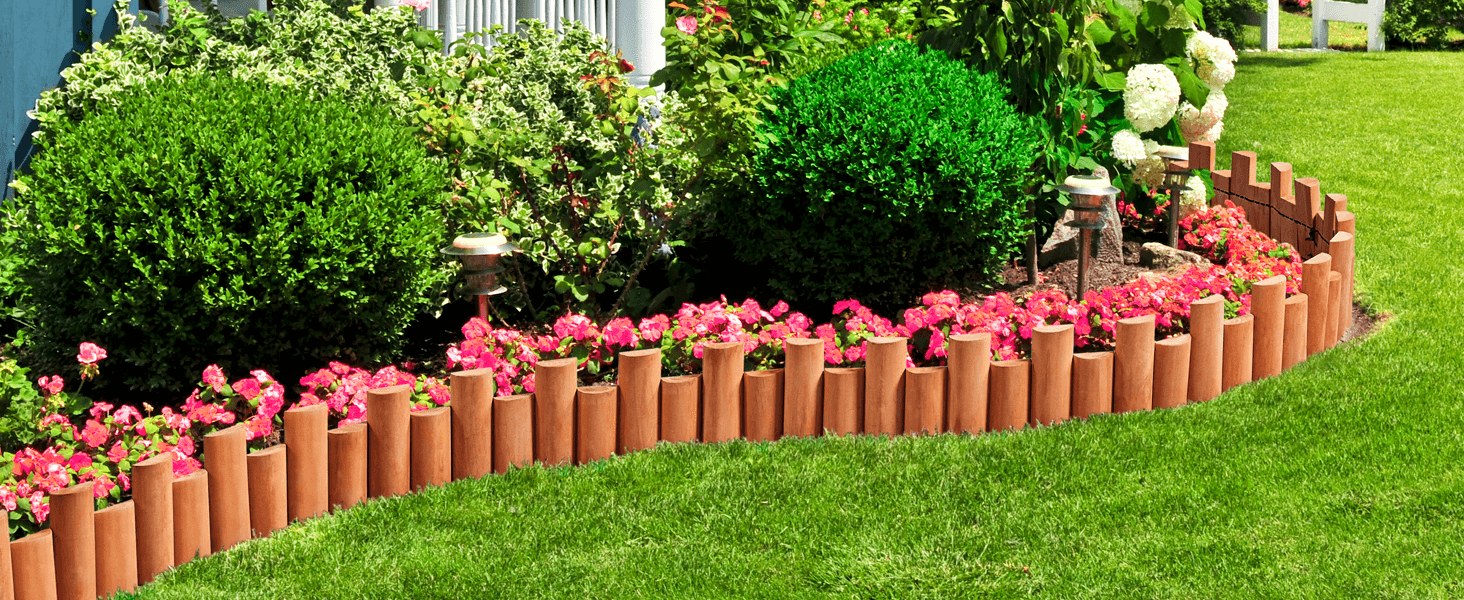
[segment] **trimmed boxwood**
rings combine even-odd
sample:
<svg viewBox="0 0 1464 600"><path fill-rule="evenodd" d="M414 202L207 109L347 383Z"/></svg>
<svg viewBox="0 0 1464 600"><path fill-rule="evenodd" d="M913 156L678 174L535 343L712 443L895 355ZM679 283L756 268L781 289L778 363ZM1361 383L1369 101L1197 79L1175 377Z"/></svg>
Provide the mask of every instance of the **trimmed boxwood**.
<svg viewBox="0 0 1464 600"><path fill-rule="evenodd" d="M1021 240L1026 198L1022 191L1035 156L1036 129L1005 100L1007 90L992 76L976 72L938 52L923 52L910 43L895 39L856 53L772 93L776 108L767 112L760 131L766 145L752 161L752 194L720 203L718 220L725 235L735 243L738 257L766 273L772 290L791 301L830 302L852 297L876 305L903 306L924 290L988 281Z"/></svg>
<svg viewBox="0 0 1464 600"><path fill-rule="evenodd" d="M446 181L443 169L426 159L422 145L384 109L309 98L305 93L259 82L212 76L167 77L77 122L56 124L20 185L18 227L22 278L34 303L33 358L42 373L73 366L77 343L90 340L110 350L102 375L135 389L183 390L192 386L204 366L216 362L235 374L254 367L296 372L334 358L363 363L390 359L402 342L402 331L444 284L448 272L436 267L437 249L446 241L439 204Z"/></svg>

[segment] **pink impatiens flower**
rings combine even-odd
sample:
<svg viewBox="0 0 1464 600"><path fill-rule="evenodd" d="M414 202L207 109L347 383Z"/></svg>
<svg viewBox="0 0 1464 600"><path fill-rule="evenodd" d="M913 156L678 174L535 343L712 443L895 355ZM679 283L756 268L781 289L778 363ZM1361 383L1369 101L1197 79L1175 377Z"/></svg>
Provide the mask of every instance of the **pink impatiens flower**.
<svg viewBox="0 0 1464 600"><path fill-rule="evenodd" d="M423 11L430 7L430 0L400 0L401 5L413 7L418 12Z"/></svg>
<svg viewBox="0 0 1464 600"><path fill-rule="evenodd" d="M221 368L217 365L209 365L204 371L202 377L203 382L211 386L215 393L222 393L227 385L227 380Z"/></svg>
<svg viewBox="0 0 1464 600"><path fill-rule="evenodd" d="M255 379L243 379L234 383L232 387L234 391L242 396L247 400L253 401L262 392L259 382Z"/></svg>

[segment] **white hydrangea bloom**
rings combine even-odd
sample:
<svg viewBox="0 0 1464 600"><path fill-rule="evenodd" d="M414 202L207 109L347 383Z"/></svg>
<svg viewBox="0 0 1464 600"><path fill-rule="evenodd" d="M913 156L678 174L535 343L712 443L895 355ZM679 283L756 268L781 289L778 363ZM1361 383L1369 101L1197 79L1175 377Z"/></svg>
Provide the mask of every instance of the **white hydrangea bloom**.
<svg viewBox="0 0 1464 600"><path fill-rule="evenodd" d="M1198 63L1203 62L1219 63L1224 62L1234 63L1237 59L1237 55L1229 42L1222 38L1217 38L1205 31L1198 31L1187 41L1186 48L1187 54Z"/></svg>
<svg viewBox="0 0 1464 600"><path fill-rule="evenodd" d="M1169 122L1178 108L1181 91L1176 77L1166 66L1155 64L1140 64L1131 68L1127 76L1127 87L1124 93L1124 106L1125 116L1140 133L1153 130Z"/></svg>
<svg viewBox="0 0 1464 600"><path fill-rule="evenodd" d="M1129 129L1124 129L1115 134L1112 145L1114 157L1130 166L1143 159L1149 154L1146 150L1144 141L1137 132Z"/></svg>
<svg viewBox="0 0 1464 600"><path fill-rule="evenodd" d="M1151 154L1136 164L1133 173L1133 180L1148 189L1154 189L1163 184L1165 174L1164 161L1156 155Z"/></svg>
<svg viewBox="0 0 1464 600"><path fill-rule="evenodd" d="M1187 141L1215 141L1215 139L1204 140L1204 136L1222 120L1228 107L1228 99L1222 90L1212 89L1207 98L1206 103L1203 109L1197 109L1188 102L1183 102L1178 111L1178 118L1182 134Z"/></svg>
<svg viewBox="0 0 1464 600"><path fill-rule="evenodd" d="M1235 67L1233 62L1220 61L1202 63L1197 70L1197 75L1213 90L1221 90L1235 77Z"/></svg>
<svg viewBox="0 0 1464 600"><path fill-rule="evenodd" d="M1224 126L1223 122L1217 122L1211 129L1198 137L1196 141L1217 142L1223 134Z"/></svg>
<svg viewBox="0 0 1464 600"><path fill-rule="evenodd" d="M1207 191L1203 181L1200 177L1195 176L1191 176L1187 181L1186 189L1181 192L1181 205L1202 206L1206 203L1207 197Z"/></svg>

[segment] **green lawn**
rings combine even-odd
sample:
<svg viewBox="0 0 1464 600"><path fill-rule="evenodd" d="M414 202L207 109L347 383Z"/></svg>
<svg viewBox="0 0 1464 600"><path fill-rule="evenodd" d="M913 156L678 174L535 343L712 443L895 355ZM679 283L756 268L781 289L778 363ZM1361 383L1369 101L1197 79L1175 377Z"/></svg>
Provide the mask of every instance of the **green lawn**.
<svg viewBox="0 0 1464 600"><path fill-rule="evenodd" d="M973 437L815 439L764 444L668 446L579 469L531 469L365 505L184 566L143 591L141 598L834 598L991 598L1033 595L1057 598L1464 598L1464 359L1464 163L1458 156L1464 144L1464 56L1430 53L1244 55L1233 85L1224 150L1256 149L1264 160L1289 160L1299 176L1319 176L1325 192L1347 193L1358 216L1358 292L1394 318L1371 338L1320 355L1277 378L1249 385L1202 405L1066 424L1049 430Z"/></svg>
<svg viewBox="0 0 1464 600"><path fill-rule="evenodd" d="M1283 9L1278 16L1279 49L1312 48L1312 20L1308 14L1290 13ZM1365 24L1346 22L1328 22L1328 47L1332 49L1365 51L1367 47L1367 29ZM1261 26L1244 26L1243 39L1246 48L1261 48ZM1453 31L1448 38L1454 43L1464 39L1464 33Z"/></svg>

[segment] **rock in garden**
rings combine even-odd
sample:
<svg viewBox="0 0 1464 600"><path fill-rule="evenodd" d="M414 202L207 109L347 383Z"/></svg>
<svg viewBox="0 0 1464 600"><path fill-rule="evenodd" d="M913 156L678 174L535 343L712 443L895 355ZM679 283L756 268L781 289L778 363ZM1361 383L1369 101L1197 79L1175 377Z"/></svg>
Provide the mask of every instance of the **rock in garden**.
<svg viewBox="0 0 1464 600"><path fill-rule="evenodd" d="M1149 242L1143 244L1141 248L1140 265L1154 270L1165 270L1192 265L1203 267L1209 267L1211 263L1196 253L1176 249L1157 242Z"/></svg>
<svg viewBox="0 0 1464 600"><path fill-rule="evenodd" d="M1074 219L1074 212L1069 208L1055 224L1052 234L1039 252L1039 264L1043 269L1053 264L1077 258L1077 246L1080 230L1066 224ZM1105 201L1104 227L1099 233L1099 245L1098 262L1123 263L1122 242L1122 230L1114 197L1110 196Z"/></svg>

